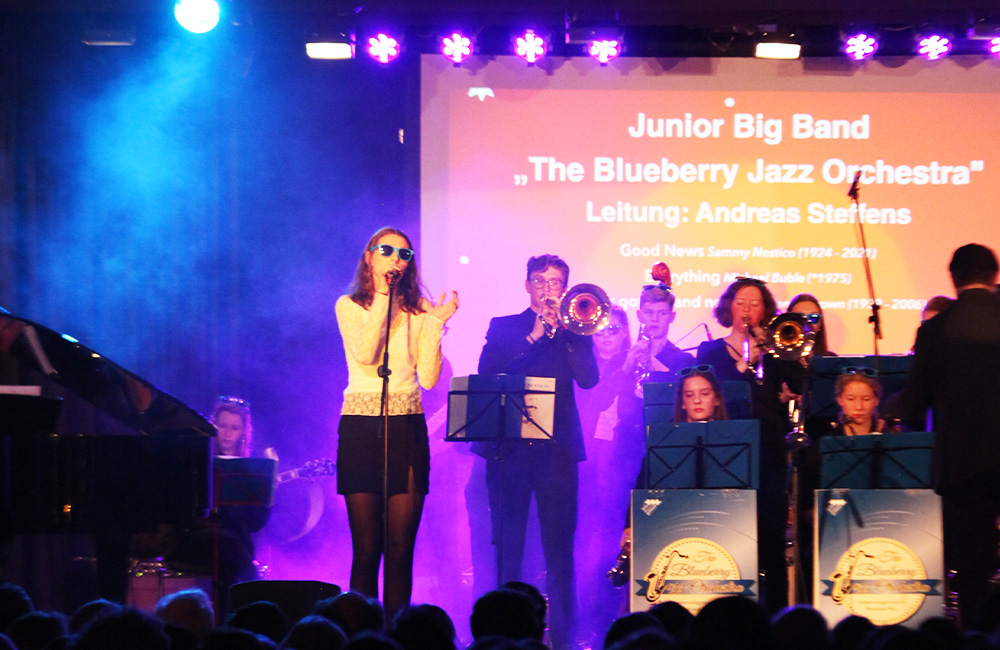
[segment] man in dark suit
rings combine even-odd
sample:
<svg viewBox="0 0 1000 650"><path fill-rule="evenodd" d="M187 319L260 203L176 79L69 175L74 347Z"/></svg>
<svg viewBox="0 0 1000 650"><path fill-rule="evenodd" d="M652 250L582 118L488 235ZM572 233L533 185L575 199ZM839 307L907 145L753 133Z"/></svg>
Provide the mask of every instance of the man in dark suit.
<svg viewBox="0 0 1000 650"><path fill-rule="evenodd" d="M998 567L998 534L996 518L1000 513L1000 323L1000 300L994 290L998 273L997 255L989 248L971 243L956 250L948 268L958 297L955 303L920 326L915 343L913 366L898 406L901 416L919 418L927 407L932 408L936 437L933 458L933 474L936 491L942 496L946 568L956 570L957 589L964 626L975 627L978 611L989 588L989 580Z"/></svg>
<svg viewBox="0 0 1000 650"><path fill-rule="evenodd" d="M574 395L574 382L584 389L598 384L599 375L591 338L570 332L561 323L554 304L568 287L569 266L555 255L542 255L528 260L525 288L530 298L530 307L520 314L496 318L491 321L479 363L479 374L503 373L556 378L556 389L552 441L531 442L516 440L503 447L481 448L479 453L487 458L487 480L492 517L493 539L502 549L502 583L520 579L530 498L534 492L545 560L553 647L557 650L573 645L576 600L574 570L574 537L577 521L578 465L585 457L581 426Z"/></svg>

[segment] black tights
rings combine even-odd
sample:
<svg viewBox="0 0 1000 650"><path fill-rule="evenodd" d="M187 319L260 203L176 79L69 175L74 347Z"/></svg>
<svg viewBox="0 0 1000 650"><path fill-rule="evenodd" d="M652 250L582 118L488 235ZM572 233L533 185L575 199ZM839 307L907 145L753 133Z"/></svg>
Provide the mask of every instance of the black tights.
<svg viewBox="0 0 1000 650"><path fill-rule="evenodd" d="M421 516L425 495L415 493L412 471L407 493L392 495L388 500L387 534L385 541L384 595L383 600L387 621L391 621L394 615L410 604L413 578L413 560L415 540ZM378 598L378 571L383 552L383 498L381 494L367 493L354 493L345 495L352 540L353 557L350 580L350 590L372 597Z"/></svg>

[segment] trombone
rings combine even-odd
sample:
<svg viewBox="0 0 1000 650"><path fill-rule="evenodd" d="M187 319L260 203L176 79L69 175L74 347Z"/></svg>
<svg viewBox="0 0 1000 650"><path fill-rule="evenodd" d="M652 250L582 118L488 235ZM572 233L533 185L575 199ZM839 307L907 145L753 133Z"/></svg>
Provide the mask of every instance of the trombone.
<svg viewBox="0 0 1000 650"><path fill-rule="evenodd" d="M767 327L766 344L772 355L782 360L791 361L798 361L811 356L821 318L820 314L805 314L794 312L789 312L777 316L771 320Z"/></svg>
<svg viewBox="0 0 1000 650"><path fill-rule="evenodd" d="M596 285L583 283L573 286L558 300L549 298L546 302L547 307L558 313L560 321L567 330L580 335L589 336L603 329L610 323L611 315L611 302L605 291ZM551 339L555 334L555 328L545 323L546 335Z"/></svg>

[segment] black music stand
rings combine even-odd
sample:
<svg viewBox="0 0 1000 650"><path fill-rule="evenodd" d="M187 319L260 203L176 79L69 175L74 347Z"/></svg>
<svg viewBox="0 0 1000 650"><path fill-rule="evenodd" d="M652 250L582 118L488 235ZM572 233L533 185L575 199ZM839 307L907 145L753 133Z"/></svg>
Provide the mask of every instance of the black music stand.
<svg viewBox="0 0 1000 650"><path fill-rule="evenodd" d="M821 488L878 489L928 489L932 487L931 464L934 433L930 432L907 433L854 436L829 436L821 439Z"/></svg>
<svg viewBox="0 0 1000 650"><path fill-rule="evenodd" d="M216 456L213 460L213 508L221 506L260 506L269 508L273 505L274 491L277 473L277 461L266 458L251 458Z"/></svg>
<svg viewBox="0 0 1000 650"><path fill-rule="evenodd" d="M212 508L214 513L219 507L232 507L249 506L271 509L274 499L274 490L277 478L277 460L265 458L217 457L213 458ZM230 585L221 585L219 572L220 534L220 522L212 521L213 544L212 555L212 576L215 608L219 615L228 610L228 598Z"/></svg>
<svg viewBox="0 0 1000 650"><path fill-rule="evenodd" d="M63 403L61 398L41 395L30 392L4 392L4 387L0 387L0 435L16 435L23 436L52 434L56 431ZM18 386L10 388L23 389L26 387Z"/></svg>
<svg viewBox="0 0 1000 650"><path fill-rule="evenodd" d="M495 459L500 462L501 474L497 497L497 519L503 518L503 487L506 477L505 451L510 443L551 441L555 398L555 379L503 374L491 375L476 375L452 378L448 398L448 422L445 441L495 442ZM503 577L503 522L497 528L491 515L491 524L496 552L497 587L501 588Z"/></svg>
<svg viewBox="0 0 1000 650"><path fill-rule="evenodd" d="M758 420L730 420L724 421L689 423L660 423L647 425L646 485L648 489L757 489L758 483L760 425Z"/></svg>

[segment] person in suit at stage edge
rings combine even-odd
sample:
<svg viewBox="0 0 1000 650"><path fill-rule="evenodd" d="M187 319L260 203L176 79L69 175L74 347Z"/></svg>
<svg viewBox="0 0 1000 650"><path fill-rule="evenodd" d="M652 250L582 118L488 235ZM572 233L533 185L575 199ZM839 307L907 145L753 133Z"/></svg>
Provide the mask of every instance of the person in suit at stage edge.
<svg viewBox="0 0 1000 650"><path fill-rule="evenodd" d="M546 568L546 592L550 602L552 643L556 650L567 648L575 642L576 593L574 571L574 537L577 521L579 463L585 459L581 425L574 395L575 385L589 389L599 382L599 374L591 337L571 333L561 324L554 304L568 287L569 267L560 257L546 254L528 259L525 286L530 306L519 314L491 319L478 367L479 374L506 373L557 379L552 441L532 442L516 441L502 450L502 457L495 445L477 445L476 451L487 459L487 480L492 517L493 541L502 547L503 582L519 580L524 549L526 527L531 495L535 496Z"/></svg>
<svg viewBox="0 0 1000 650"><path fill-rule="evenodd" d="M349 377L338 427L337 489L345 498L352 541L351 591L378 598L378 573L384 556L383 589L384 609L390 618L409 605L412 590L414 545L429 484L429 443L420 390L434 388L442 368L441 339L446 323L458 308L457 293L447 302L443 293L436 305L423 296L415 255L409 238L399 229L384 227L368 240L358 262L351 293L338 298L335 312L343 341ZM387 328L389 352L387 418L382 415L382 377L379 372L385 349ZM391 321L387 326L390 285L394 292Z"/></svg>
<svg viewBox="0 0 1000 650"><path fill-rule="evenodd" d="M995 292L999 266L994 251L980 244L968 244L955 250L948 268L958 298L954 304L922 324L917 332L912 369L902 393L886 410L886 418L894 415L921 420L926 407L932 408L935 437L932 470L935 490L942 496L946 569L957 571L956 580L960 617L965 628L977 629L979 610L988 593L991 579L999 567L997 517L1000 513L1000 399L996 399L1000 380L1000 301Z"/></svg>

